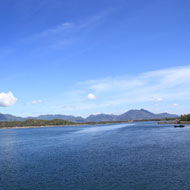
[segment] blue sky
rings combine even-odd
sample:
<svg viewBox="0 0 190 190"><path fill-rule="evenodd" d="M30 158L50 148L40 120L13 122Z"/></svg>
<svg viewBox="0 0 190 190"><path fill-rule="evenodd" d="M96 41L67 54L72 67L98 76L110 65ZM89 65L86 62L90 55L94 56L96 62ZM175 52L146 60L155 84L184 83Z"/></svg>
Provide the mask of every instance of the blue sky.
<svg viewBox="0 0 190 190"><path fill-rule="evenodd" d="M190 17L190 2L186 0L181 1L177 0L100 0L93 1L81 0L40 0L8 0L0 1L0 67L1 71L0 80L0 112L23 116L46 114L68 114L84 116L100 113L114 113L118 114L134 108L135 109L144 108L156 113L163 112L178 113L189 113L190 101L190 29L189 21Z"/></svg>

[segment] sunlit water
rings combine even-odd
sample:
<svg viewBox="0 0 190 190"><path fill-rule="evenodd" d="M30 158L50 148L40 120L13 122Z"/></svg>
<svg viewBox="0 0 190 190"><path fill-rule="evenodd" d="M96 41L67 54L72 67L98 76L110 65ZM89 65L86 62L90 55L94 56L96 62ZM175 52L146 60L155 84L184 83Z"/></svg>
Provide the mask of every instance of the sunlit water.
<svg viewBox="0 0 190 190"><path fill-rule="evenodd" d="M175 128L171 125L158 125L154 122L148 123L121 124L115 125L81 126L77 126L31 129L6 129L0 130L0 190L190 190L190 125L183 128Z"/></svg>

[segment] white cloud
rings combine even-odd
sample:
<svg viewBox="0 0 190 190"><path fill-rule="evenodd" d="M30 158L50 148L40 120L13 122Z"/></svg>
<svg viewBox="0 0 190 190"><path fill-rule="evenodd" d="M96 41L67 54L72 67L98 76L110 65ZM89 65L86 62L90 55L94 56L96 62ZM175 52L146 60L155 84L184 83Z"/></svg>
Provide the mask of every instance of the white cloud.
<svg viewBox="0 0 190 190"><path fill-rule="evenodd" d="M96 96L94 94L90 93L89 95L88 93L88 99L91 100L95 100L96 98Z"/></svg>
<svg viewBox="0 0 190 190"><path fill-rule="evenodd" d="M0 92L0 107L8 107L13 105L19 100L17 98L13 96L12 92L11 91L7 93L2 92L1 94Z"/></svg>
<svg viewBox="0 0 190 190"><path fill-rule="evenodd" d="M173 106L175 107L179 106L179 104L174 103Z"/></svg>
<svg viewBox="0 0 190 190"><path fill-rule="evenodd" d="M33 99L32 104L39 104L43 102L40 100L34 100Z"/></svg>

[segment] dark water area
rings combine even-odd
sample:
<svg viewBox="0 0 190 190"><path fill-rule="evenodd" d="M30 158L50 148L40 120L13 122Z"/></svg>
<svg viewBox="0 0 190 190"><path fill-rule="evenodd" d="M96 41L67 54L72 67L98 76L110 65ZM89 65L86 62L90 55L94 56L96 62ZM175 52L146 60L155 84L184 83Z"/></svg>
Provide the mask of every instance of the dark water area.
<svg viewBox="0 0 190 190"><path fill-rule="evenodd" d="M154 122L148 122L146 123L122 124L115 125L75 126L46 128L24 129L4 129L0 130L0 190L166 190L190 190L190 125L183 128L175 128L171 125L158 125Z"/></svg>

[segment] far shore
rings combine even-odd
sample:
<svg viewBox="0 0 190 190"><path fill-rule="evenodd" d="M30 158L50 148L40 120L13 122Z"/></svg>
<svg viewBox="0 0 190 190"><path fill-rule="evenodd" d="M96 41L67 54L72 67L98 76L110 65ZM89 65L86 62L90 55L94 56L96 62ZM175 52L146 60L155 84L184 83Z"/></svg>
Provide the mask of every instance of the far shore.
<svg viewBox="0 0 190 190"><path fill-rule="evenodd" d="M44 128L48 127L46 128L51 127L58 127L73 126L77 126L88 125L90 124L75 124L71 125L52 125L38 126L21 126L7 127L1 127L0 129L15 129L30 128Z"/></svg>
<svg viewBox="0 0 190 190"><path fill-rule="evenodd" d="M16 129L33 128L44 128L57 127L74 126L78 126L95 125L100 125L113 124L132 123L139 122L152 121L154 120L138 120L134 121L130 120L132 121L119 121L115 122L117 121L111 122L103 122L81 123L68 124L58 125L37 125L31 126L33 125L27 126L10 126L0 127L0 129ZM158 124L190 124L190 121L182 121L178 122L173 120L171 121L159 121ZM154 121L156 121L155 119Z"/></svg>
<svg viewBox="0 0 190 190"><path fill-rule="evenodd" d="M5 127L0 127L0 129L17 129L32 128L42 128L55 127L59 127L74 126L79 126L94 125L99 125L114 124L129 123L133 123L131 122L126 122L128 121L124 122L119 122L119 121L117 122L108 122L92 123L80 123L72 124L68 125L70 124L64 125L50 125L34 126L21 126Z"/></svg>
<svg viewBox="0 0 190 190"><path fill-rule="evenodd" d="M163 122L158 122L158 124L190 124L190 121L182 121L178 122L174 121L161 121Z"/></svg>

